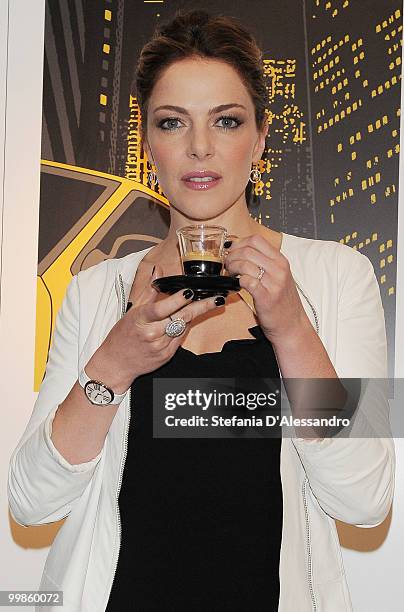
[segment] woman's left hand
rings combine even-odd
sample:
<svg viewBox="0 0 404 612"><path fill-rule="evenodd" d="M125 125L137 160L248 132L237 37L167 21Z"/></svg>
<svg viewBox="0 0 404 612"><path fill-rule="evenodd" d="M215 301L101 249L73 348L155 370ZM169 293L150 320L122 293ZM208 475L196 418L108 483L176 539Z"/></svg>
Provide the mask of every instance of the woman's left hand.
<svg viewBox="0 0 404 612"><path fill-rule="evenodd" d="M309 321L299 297L291 272L288 259L260 235L256 234L245 238L234 239L225 257L225 268L230 275L239 275L240 286L245 289L252 295L257 316L263 332L270 341L281 341L287 337L292 337ZM260 281L257 277L260 271L259 266L266 270Z"/></svg>

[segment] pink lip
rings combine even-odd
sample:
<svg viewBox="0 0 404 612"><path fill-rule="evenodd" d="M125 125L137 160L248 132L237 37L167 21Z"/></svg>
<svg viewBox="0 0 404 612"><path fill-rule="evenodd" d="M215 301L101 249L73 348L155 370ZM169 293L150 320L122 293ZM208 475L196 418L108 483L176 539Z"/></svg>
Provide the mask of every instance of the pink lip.
<svg viewBox="0 0 404 612"><path fill-rule="evenodd" d="M208 190L218 185L222 177L215 172L208 170L203 170L199 171L195 171L188 173L181 178L187 188L194 190ZM188 179L195 177L200 178L208 176L213 177L212 181L203 183L199 182L193 182Z"/></svg>
<svg viewBox="0 0 404 612"><path fill-rule="evenodd" d="M181 180L187 181L191 178L196 177L202 178L203 177L210 176L215 179L217 179L221 178L221 176L215 172L208 170L196 170L198 171L193 171L188 173L183 176Z"/></svg>

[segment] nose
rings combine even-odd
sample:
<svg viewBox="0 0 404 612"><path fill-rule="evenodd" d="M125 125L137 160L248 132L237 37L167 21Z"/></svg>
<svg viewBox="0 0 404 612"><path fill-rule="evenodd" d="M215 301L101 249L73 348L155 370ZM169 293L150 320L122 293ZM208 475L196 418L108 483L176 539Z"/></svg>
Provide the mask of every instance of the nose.
<svg viewBox="0 0 404 612"><path fill-rule="evenodd" d="M189 134L189 140L187 146L187 155L191 158L195 158L202 160L213 155L214 151L214 147L211 135L209 133L209 129L201 126L202 127L194 127Z"/></svg>

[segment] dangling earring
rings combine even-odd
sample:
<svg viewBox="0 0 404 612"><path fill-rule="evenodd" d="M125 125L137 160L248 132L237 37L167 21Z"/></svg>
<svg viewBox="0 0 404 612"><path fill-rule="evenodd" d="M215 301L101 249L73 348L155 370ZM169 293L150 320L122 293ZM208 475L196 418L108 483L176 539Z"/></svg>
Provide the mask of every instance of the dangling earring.
<svg viewBox="0 0 404 612"><path fill-rule="evenodd" d="M150 183L151 187L157 186L158 182L158 177L152 165L152 169L148 174L148 182Z"/></svg>
<svg viewBox="0 0 404 612"><path fill-rule="evenodd" d="M261 179L262 174L258 168L257 164L255 164L250 173L250 175L249 180L254 184L258 183Z"/></svg>

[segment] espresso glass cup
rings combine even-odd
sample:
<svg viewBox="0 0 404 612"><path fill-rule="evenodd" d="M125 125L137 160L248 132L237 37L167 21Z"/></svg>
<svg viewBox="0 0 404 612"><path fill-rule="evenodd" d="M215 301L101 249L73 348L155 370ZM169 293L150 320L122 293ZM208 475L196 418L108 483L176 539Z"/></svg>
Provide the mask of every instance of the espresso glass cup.
<svg viewBox="0 0 404 612"><path fill-rule="evenodd" d="M178 237L183 270L184 275L213 276L218 276L223 274L224 270L224 244L228 234L226 228L213 225L200 224L193 226L186 226L176 231Z"/></svg>

